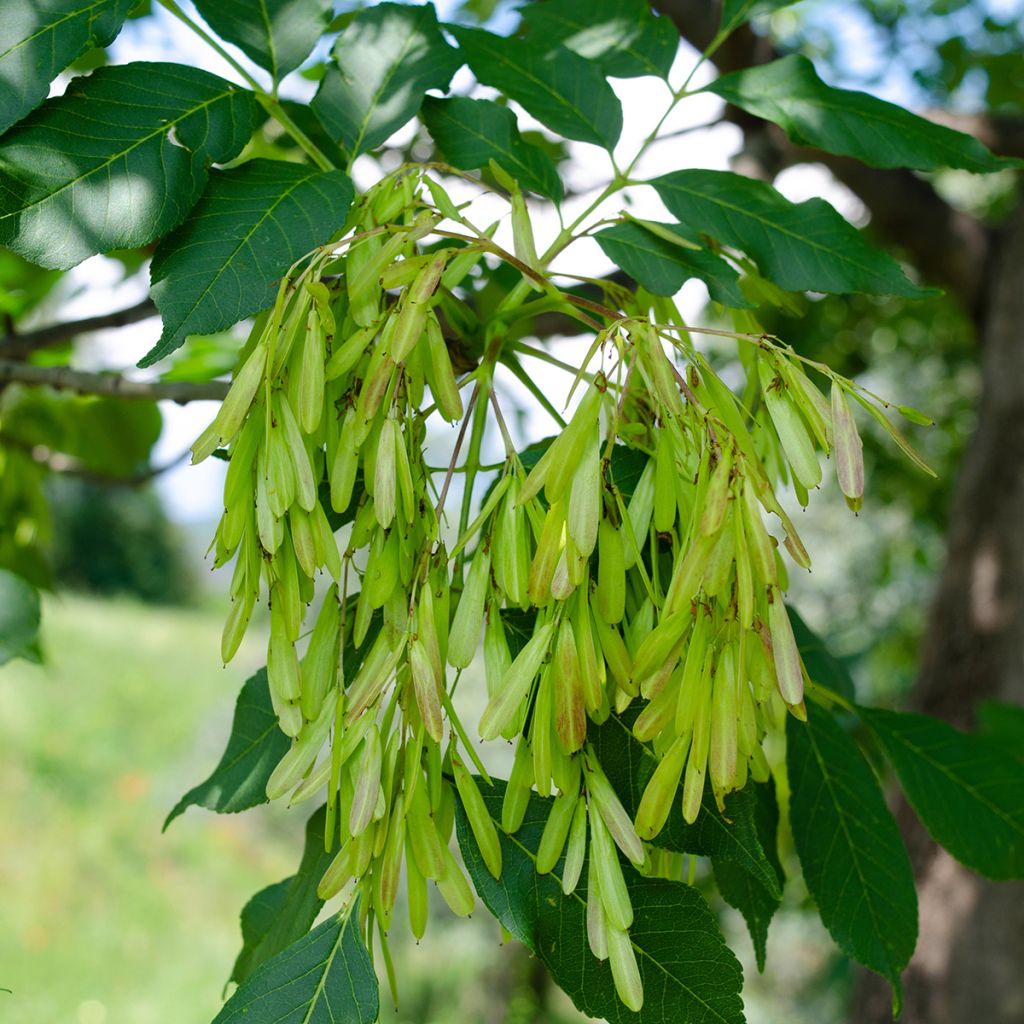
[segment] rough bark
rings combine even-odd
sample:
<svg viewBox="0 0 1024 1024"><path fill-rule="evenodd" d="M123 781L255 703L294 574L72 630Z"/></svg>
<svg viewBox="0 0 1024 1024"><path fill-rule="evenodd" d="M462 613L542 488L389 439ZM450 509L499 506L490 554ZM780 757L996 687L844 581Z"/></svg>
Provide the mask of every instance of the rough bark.
<svg viewBox="0 0 1024 1024"><path fill-rule="evenodd" d="M972 727L975 702L988 697L1024 704L1024 345L1020 334L1024 318L1024 206L1022 202L999 235L990 270L981 352L983 381L977 429L964 456L951 513L947 559L934 597L913 702L920 709L963 727ZM921 916L919 945L905 975L905 1024L1020 1024L1024 1011L1024 883L989 883L960 866L930 841L905 805L899 814L917 876ZM859 983L850 1020L863 1024L887 1024L891 1019L887 984L866 974Z"/></svg>

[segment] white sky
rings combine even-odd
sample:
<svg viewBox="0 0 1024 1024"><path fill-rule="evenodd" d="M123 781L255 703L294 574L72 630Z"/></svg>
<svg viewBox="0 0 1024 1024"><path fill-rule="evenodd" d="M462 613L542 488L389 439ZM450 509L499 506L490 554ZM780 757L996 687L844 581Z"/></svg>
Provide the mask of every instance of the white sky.
<svg viewBox="0 0 1024 1024"><path fill-rule="evenodd" d="M163 9L155 5L153 17L129 22L111 49L116 63L138 60L175 60L236 80L238 76L223 59ZM121 265L98 255L68 274L61 302L61 318L73 319L125 307L143 298L147 287L146 274L124 281ZM726 169L741 140L738 130L727 124L707 130L697 130L654 146L637 167L634 176L649 177L671 170L693 166ZM184 465L160 477L158 486L172 518L184 522L213 519L219 513L223 464L209 459L199 467ZM130 327L94 334L79 345L73 362L83 368L128 368L127 375L143 380L159 375L160 366L143 372L132 367L156 342L161 328L156 318ZM624 110L624 130L615 154L620 164L628 163L667 105L669 90L659 79L612 80ZM155 464L169 462L187 448L216 412L213 403L195 403L182 407L163 402L164 428L154 455ZM569 190L580 193L562 205L567 222L594 197L590 189L602 187L610 175L607 157L598 147L570 142L571 163L563 169ZM775 184L792 201L822 195L855 221L863 216L855 197L837 185L822 168L804 166L785 171ZM553 424L526 392L506 374L501 391L521 403L526 413L510 424L518 442L550 434ZM597 277L613 269L595 242L582 239L557 261L554 268ZM721 103L711 95L684 100L665 124L664 134L707 123L715 118ZM637 216L671 220L652 188L629 189L630 211ZM557 406L568 382L562 373L531 361L530 372ZM537 202L533 207L539 249L559 231L552 205ZM689 281L678 298L684 316L695 321L707 298L701 282ZM507 212L495 197L485 197L474 211L476 223L488 223ZM669 81L677 86L689 72L698 55L684 43ZM435 434L428 462L438 465L447 460L450 437ZM353 171L357 184L364 187L374 180L375 168L371 158L362 157ZM293 74L289 81L295 98L307 98L312 85ZM565 349L569 359L583 341L572 339L553 343L552 352ZM597 212L611 217L624 207L621 193ZM233 47L232 54L258 78L266 77ZM456 0L442 0L438 5L442 19L450 14ZM517 110L522 128L541 127L522 111ZM456 78L456 87L472 81L465 67ZM471 188L466 185L457 200L471 196ZM702 70L693 84L708 80ZM493 459L501 458L501 451L492 448ZM512 248L507 230L503 240ZM181 4L194 16L190 3Z"/></svg>

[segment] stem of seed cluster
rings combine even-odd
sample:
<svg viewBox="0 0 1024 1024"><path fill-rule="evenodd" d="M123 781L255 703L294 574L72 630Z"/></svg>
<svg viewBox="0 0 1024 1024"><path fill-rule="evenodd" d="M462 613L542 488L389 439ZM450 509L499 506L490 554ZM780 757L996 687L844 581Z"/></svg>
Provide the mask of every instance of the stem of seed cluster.
<svg viewBox="0 0 1024 1024"><path fill-rule="evenodd" d="M478 381L471 396L466 413L463 418L460 429L439 497L436 509L436 518L440 520L444 507L452 477L456 470L456 465L462 446L469 421L480 393L480 382Z"/></svg>

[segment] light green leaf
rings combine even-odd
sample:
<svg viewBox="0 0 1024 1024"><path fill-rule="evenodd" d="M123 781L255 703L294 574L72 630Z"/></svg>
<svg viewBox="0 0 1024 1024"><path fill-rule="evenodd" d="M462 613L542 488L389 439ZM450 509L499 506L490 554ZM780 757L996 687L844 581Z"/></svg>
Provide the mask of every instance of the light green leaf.
<svg viewBox="0 0 1024 1024"><path fill-rule="evenodd" d="M92 46L105 46L113 41L133 4L133 0L35 0L31 3L17 3L6 6L0 22L0 132L5 131L46 99L50 82L65 68Z"/></svg>
<svg viewBox="0 0 1024 1024"><path fill-rule="evenodd" d="M236 45L252 60L270 73L276 82L300 65L309 55L327 26L333 8L330 0L196 0L196 6L203 18L221 38Z"/></svg>
<svg viewBox="0 0 1024 1024"><path fill-rule="evenodd" d="M756 799L754 789L747 787L726 797L724 814L718 811L709 782L704 794L701 809L694 824L686 824L681 813L681 791L672 808L665 826L653 841L653 845L676 852L697 854L733 863L754 877L773 898L781 898L781 885L775 866L762 845L756 822ZM592 724L588 727L588 741L594 746L604 770L630 816L634 818L647 784L657 765L655 754L633 737L630 730L639 708L627 710L622 716L612 715L600 727Z"/></svg>
<svg viewBox="0 0 1024 1024"><path fill-rule="evenodd" d="M705 249L690 249L675 244L634 222L624 222L599 231L594 237L607 257L649 291L657 295L675 296L687 279L698 278L706 284L713 300L734 308L749 308L752 304L745 299L738 286L739 274L722 258Z"/></svg>
<svg viewBox="0 0 1024 1024"><path fill-rule="evenodd" d="M72 80L63 96L50 100L0 139L0 242L41 266L68 269L93 254L143 245L163 235L179 223L200 196L210 163L228 161L239 153L254 129L259 110L251 94L209 73L184 65L141 62L104 68Z"/></svg>
<svg viewBox="0 0 1024 1024"><path fill-rule="evenodd" d="M522 826L512 837L500 830L501 804L505 783L498 779L492 788L480 779L480 787L487 809L498 828L503 867L500 879L495 880L484 864L461 804L457 804L458 839L463 858L481 900L509 932L526 945L546 964L554 979L584 1014L616 1024L633 1021L642 1024L737 1024L744 1020L741 998L742 970L723 939L716 921L698 891L679 882L641 876L627 864L621 865L635 914L630 936L644 987L644 1005L638 1015L626 1009L616 996L609 964L591 956L586 937L586 882L589 863L585 863L580 883L572 895L564 896L560 883L564 854L550 874L538 875L535 869L536 852L552 802L532 795Z"/></svg>
<svg viewBox="0 0 1024 1024"><path fill-rule="evenodd" d="M360 153L376 148L417 113L428 88L446 89L461 60L440 33L433 4L411 6L384 2L360 13L338 39L333 50L334 64L329 67L311 104L326 129L352 160Z"/></svg>
<svg viewBox="0 0 1024 1024"><path fill-rule="evenodd" d="M237 990L214 1019L214 1024L371 1024L377 1020L379 1005L378 985L368 953L357 930L358 908L354 908L345 922L335 915L259 967Z"/></svg>
<svg viewBox="0 0 1024 1024"><path fill-rule="evenodd" d="M483 30L451 26L462 55L479 81L501 91L552 131L571 139L592 143L611 150L618 140L622 127L622 107L598 66L560 45L547 50L523 41L501 37Z"/></svg>
<svg viewBox="0 0 1024 1024"><path fill-rule="evenodd" d="M899 1002L900 974L912 955L917 939L917 901L912 869L894 818L887 808L878 781L856 745L827 711L809 703L807 724L790 717L787 724L787 762L791 793L791 825L806 884L832 937L847 954L886 977L894 987Z"/></svg>
<svg viewBox="0 0 1024 1024"><path fill-rule="evenodd" d="M756 260L763 275L781 287L793 291L888 294L920 298L934 293L910 283L892 257L874 247L828 203L818 198L795 204L788 201L770 185L729 172L697 169L672 172L651 181L665 204L689 232L705 234L744 251Z"/></svg>
<svg viewBox="0 0 1024 1024"><path fill-rule="evenodd" d="M281 730L272 708L265 669L261 669L243 685L237 701L228 744L218 764L209 777L186 793L173 808L164 823L164 829L190 806L201 806L219 813L235 813L266 802L265 783L290 746L290 741Z"/></svg>
<svg viewBox="0 0 1024 1024"><path fill-rule="evenodd" d="M0 569L0 666L17 657L38 664L42 661L38 637L40 622L40 603L38 591L23 578L5 569Z"/></svg>
<svg viewBox="0 0 1024 1024"><path fill-rule="evenodd" d="M906 796L931 836L961 862L989 879L1004 880L1024 878L1024 766L989 738L961 732L944 722L926 715L859 707L858 714L880 742L894 768Z"/></svg>
<svg viewBox="0 0 1024 1024"><path fill-rule="evenodd" d="M39 446L71 456L85 468L107 476L126 477L145 469L162 428L162 417L156 403L103 397L84 397L65 392L38 388L27 390L5 409L4 433L31 447Z"/></svg>
<svg viewBox="0 0 1024 1024"><path fill-rule="evenodd" d="M718 37L723 38L729 34L756 15L770 12L792 4L796 0L723 0L720 26Z"/></svg>
<svg viewBox="0 0 1024 1024"><path fill-rule="evenodd" d="M732 861L712 857L715 880L722 898L731 906L739 910L745 918L754 948L759 971L764 972L768 926L781 903L781 887L785 879L777 850L779 811L773 780L764 783L748 782L747 787L753 789L755 800L755 819L758 836L766 855L776 874L780 890L778 894L768 891L759 879Z"/></svg>
<svg viewBox="0 0 1024 1024"><path fill-rule="evenodd" d="M241 918L243 945L232 971L231 980L241 984L264 962L279 953L308 932L325 903L317 894L317 885L337 851L325 852L325 809L322 805L308 820L305 831L305 843L300 864L295 875L265 888L253 896L242 911Z"/></svg>
<svg viewBox="0 0 1024 1024"><path fill-rule="evenodd" d="M297 258L328 240L343 227L354 194L350 179L341 171L324 172L304 165L259 159L227 172L212 172L206 192L182 226L160 244L151 266L151 294L163 318L164 328L159 342L138 365L148 366L180 347L189 334L207 334L227 327L273 303L280 278Z"/></svg>
<svg viewBox="0 0 1024 1024"><path fill-rule="evenodd" d="M872 166L884 168L907 167L928 172L947 166L981 174L1024 165L1024 161L994 156L982 143L967 134L930 122L896 105L862 92L832 88L819 78L812 62L802 55L790 55L777 61L724 75L706 89L752 114L779 125L796 144L813 146L834 154L850 156Z"/></svg>
<svg viewBox="0 0 1024 1024"><path fill-rule="evenodd" d="M667 17L656 17L646 0L603 0L599 5L590 0L549 0L543 4L533 3L521 9L524 24L528 30L527 42L537 48L561 44L585 58L595 61L608 76L627 78L649 75L667 78L679 46L679 31Z"/></svg>
<svg viewBox="0 0 1024 1024"><path fill-rule="evenodd" d="M524 188L560 201L563 195L563 187L555 164L543 150L522 140L513 111L492 101L457 97L442 99L427 97L424 101L420 116L445 159L454 166L463 170L484 168L492 158Z"/></svg>

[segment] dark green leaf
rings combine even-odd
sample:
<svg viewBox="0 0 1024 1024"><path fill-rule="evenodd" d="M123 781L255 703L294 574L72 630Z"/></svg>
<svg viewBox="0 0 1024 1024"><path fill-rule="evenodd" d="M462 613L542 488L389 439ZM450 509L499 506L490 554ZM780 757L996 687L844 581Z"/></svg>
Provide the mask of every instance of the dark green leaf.
<svg viewBox="0 0 1024 1024"><path fill-rule="evenodd" d="M323 172L305 165L260 159L251 161L232 171L212 172L207 190L185 222L159 246L152 261L151 293L165 323L160 341L138 365L148 366L180 347L188 334L219 331L273 303L281 276L298 257L328 240L342 228L354 194L350 179L341 171Z"/></svg>
<svg viewBox="0 0 1024 1024"><path fill-rule="evenodd" d="M976 711L980 733L988 739L999 744L1002 748L1018 760L1024 761L1024 707L991 699L979 702Z"/></svg>
<svg viewBox="0 0 1024 1024"><path fill-rule="evenodd" d="M280 104L290 118L336 167L343 167L346 162L346 155L327 131L313 107L307 103L281 98ZM277 146L293 147L295 154L301 152L300 147L288 135L280 135L274 140Z"/></svg>
<svg viewBox="0 0 1024 1024"><path fill-rule="evenodd" d="M206 780L187 792L172 810L164 823L164 829L190 806L201 806L219 813L235 813L266 802L265 787L270 775L290 746L290 741L280 728L272 708L265 669L261 669L243 685L237 701L228 744L217 766Z"/></svg>
<svg viewBox="0 0 1024 1024"><path fill-rule="evenodd" d="M899 996L900 974L913 952L917 936L917 902L911 865L894 819L887 808L878 781L856 745L827 711L808 703L806 725L791 717L787 724L787 762L791 792L791 824L806 884L832 937L847 954L888 978Z"/></svg>
<svg viewBox="0 0 1024 1024"><path fill-rule="evenodd" d="M751 303L745 299L738 285L738 273L723 259L710 251L689 249L658 236L636 222L626 222L601 230L594 236L607 257L649 291L657 295L675 296L687 279L698 278L706 284L713 300L734 308L751 308ZM679 227L675 225L664 225L671 229Z"/></svg>
<svg viewBox="0 0 1024 1024"><path fill-rule="evenodd" d="M466 170L486 167L491 158L516 179L521 187L561 201L564 190L555 164L541 149L522 140L513 111L490 100L477 100L461 97L438 99L427 97L423 103L421 117L445 159L456 167Z"/></svg>
<svg viewBox="0 0 1024 1024"><path fill-rule="evenodd" d="M327 26L332 10L331 0L220 0L196 0L196 6L202 16L221 38L236 45L252 60L270 73L276 82L300 65L309 55Z"/></svg>
<svg viewBox="0 0 1024 1024"><path fill-rule="evenodd" d="M743 914L749 929L759 971L764 971L768 928L771 920L781 903L781 891L778 895L768 891L760 880L732 861L712 857L715 879L720 893L725 901ZM753 789L755 800L755 821L758 837L768 859L776 874L780 889L785 879L777 851L777 839L779 812L774 783L771 779L768 783L748 782L747 788Z"/></svg>
<svg viewBox="0 0 1024 1024"><path fill-rule="evenodd" d="M323 125L353 160L360 153L376 148L417 113L428 88L445 89L461 61L440 33L433 4L407 6L391 3L382 3L360 13L339 38L333 50L334 64L328 68L312 104Z"/></svg>
<svg viewBox="0 0 1024 1024"><path fill-rule="evenodd" d="M597 65L561 46L546 50L527 42L501 37L483 30L451 26L451 30L458 42L462 54L479 81L495 88L520 104L526 111L551 130L568 138L595 144L611 150L618 140L622 127L621 104Z"/></svg>
<svg viewBox="0 0 1024 1024"><path fill-rule="evenodd" d="M523 21L529 31L528 44L537 47L550 47L558 43L597 63L607 75L624 78L651 75L667 78L679 46L679 32L667 17L655 17L646 0L603 0L599 5L590 0L549 0L549 2L529 4L522 9Z"/></svg>
<svg viewBox="0 0 1024 1024"><path fill-rule="evenodd" d="M751 786L725 797L725 814L718 811L709 783L705 791L701 809L695 822L689 826L681 816L681 795L675 800L665 827L653 841L654 845L671 851L697 854L735 863L757 879L774 898L781 898L781 888L775 867L763 847L757 831L755 794ZM592 724L588 727L588 739L594 746L606 773L631 817L635 816L645 788L657 765L653 752L633 737L630 728L640 709L630 709L622 716L612 716L600 726Z"/></svg>
<svg viewBox="0 0 1024 1024"><path fill-rule="evenodd" d="M210 163L232 160L248 140L257 121L258 108L251 94L208 72L178 64L141 62L104 68L72 80L63 96L51 99L0 139L0 242L42 266L67 269L93 254L144 245L165 234L182 220L202 192Z"/></svg>
<svg viewBox="0 0 1024 1024"><path fill-rule="evenodd" d="M826 687L851 701L855 699L855 688L853 679L846 665L830 652L822 638L809 628L792 605L786 605L799 651L810 680L814 683Z"/></svg>
<svg viewBox="0 0 1024 1024"><path fill-rule="evenodd" d="M65 68L92 47L105 46L115 38L134 0L34 0L5 11L0 23L0 132L5 131L47 98L49 84Z"/></svg>
<svg viewBox="0 0 1024 1024"><path fill-rule="evenodd" d="M214 1019L214 1024L375 1024L379 1008L378 985L368 953L357 930L358 907L345 922L334 916L258 968L237 990Z"/></svg>
<svg viewBox="0 0 1024 1024"><path fill-rule="evenodd" d="M707 88L728 102L780 126L795 143L855 158L872 166L885 168L906 167L929 172L948 166L981 174L1024 165L1024 161L994 156L983 144L971 136L923 119L898 106L863 92L831 88L819 78L811 61L800 55L790 55L774 62L734 72L718 79Z"/></svg>
<svg viewBox="0 0 1024 1024"><path fill-rule="evenodd" d="M687 230L711 236L728 245L742 249L756 260L762 273L779 286L790 291L853 292L923 297L933 293L911 283L891 256L875 248L827 202L816 198L794 205L769 184L724 171L695 169L672 172L651 181L667 207Z"/></svg>
<svg viewBox="0 0 1024 1024"><path fill-rule="evenodd" d="M895 770L907 798L932 837L961 862L986 877L1001 880L1024 878L1024 766L990 739L960 731L940 720L926 715L860 707L858 715L879 740Z"/></svg>
<svg viewBox="0 0 1024 1024"><path fill-rule="evenodd" d="M38 664L42 660L38 638L40 619L40 604L38 591L23 578L5 569L0 569L0 666L15 658L21 658Z"/></svg>
<svg viewBox="0 0 1024 1024"><path fill-rule="evenodd" d="M316 895L319 882L337 851L325 853L325 807L320 807L308 820L305 832L305 844L300 864L295 875L262 890L248 902L241 915L243 946L232 971L231 980L241 984L264 962L276 955L308 932L325 903Z"/></svg>
<svg viewBox="0 0 1024 1024"><path fill-rule="evenodd" d="M718 36L723 37L729 34L756 14L763 14L792 4L796 0L723 0L720 27Z"/></svg>
<svg viewBox="0 0 1024 1024"><path fill-rule="evenodd" d="M586 936L586 863L578 889L567 898L561 891L560 878L564 856L549 875L536 875L535 854L552 801L532 795L522 826L512 837L499 830L503 864L501 879L495 880L485 866L460 803L457 809L458 838L463 858L480 898L507 930L526 945L546 964L554 979L583 1013L615 1023L631 1021L643 1024L721 1024L744 1021L740 995L743 972L723 939L716 921L698 892L684 883L640 876L627 864L622 867L635 913L630 935L644 987L644 1006L638 1015L626 1009L616 996L608 961L600 962L590 954ZM479 783L491 817L499 822L504 782L496 779L494 787Z"/></svg>

